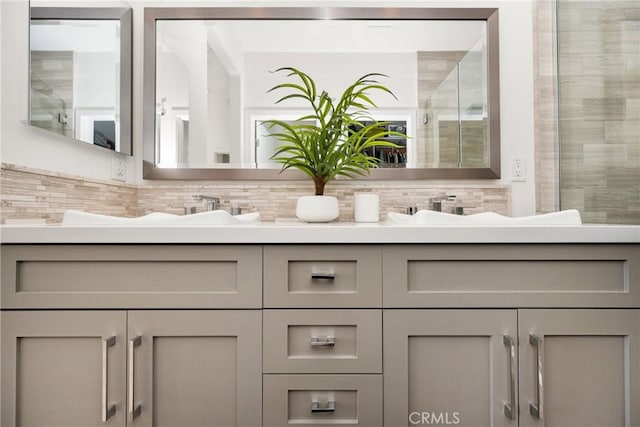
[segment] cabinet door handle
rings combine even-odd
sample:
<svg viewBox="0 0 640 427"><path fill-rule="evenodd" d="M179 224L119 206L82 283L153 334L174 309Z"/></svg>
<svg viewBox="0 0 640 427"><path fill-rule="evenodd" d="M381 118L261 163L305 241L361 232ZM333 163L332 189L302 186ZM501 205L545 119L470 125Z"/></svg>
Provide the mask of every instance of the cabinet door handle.
<svg viewBox="0 0 640 427"><path fill-rule="evenodd" d="M102 339L102 390L101 421L105 422L116 413L116 404L111 405L109 404L108 391L109 386L108 383L108 349L116 344L116 336L107 337Z"/></svg>
<svg viewBox="0 0 640 427"><path fill-rule="evenodd" d="M507 418L511 420L516 420L515 407L515 386L515 374L516 356L515 341L511 337L507 335L503 335L503 343L509 350L509 402L504 404L504 413Z"/></svg>
<svg viewBox="0 0 640 427"><path fill-rule="evenodd" d="M313 347L334 347L335 345L335 337L331 336L322 339L318 337L311 337L310 345Z"/></svg>
<svg viewBox="0 0 640 427"><path fill-rule="evenodd" d="M537 402L530 402L530 411L531 415L539 420L543 420L544 410L543 412L544 404L544 386L543 382L544 372L544 349L543 338L532 334L529 337L529 341L536 349L537 356L536 357Z"/></svg>
<svg viewBox="0 0 640 427"><path fill-rule="evenodd" d="M141 336L137 336L129 340L128 347L128 405L129 419L132 421L141 414L141 404L136 404L135 401L135 360L134 356L135 348L141 345Z"/></svg>
<svg viewBox="0 0 640 427"><path fill-rule="evenodd" d="M311 411L312 413L321 412L335 412L336 408L336 402L333 400L329 401L328 401L326 406L325 407L321 407L319 402L317 401L312 401L311 406Z"/></svg>
<svg viewBox="0 0 640 427"><path fill-rule="evenodd" d="M337 274L333 273L312 272L311 273L311 279L320 280L326 280L331 281L335 280Z"/></svg>

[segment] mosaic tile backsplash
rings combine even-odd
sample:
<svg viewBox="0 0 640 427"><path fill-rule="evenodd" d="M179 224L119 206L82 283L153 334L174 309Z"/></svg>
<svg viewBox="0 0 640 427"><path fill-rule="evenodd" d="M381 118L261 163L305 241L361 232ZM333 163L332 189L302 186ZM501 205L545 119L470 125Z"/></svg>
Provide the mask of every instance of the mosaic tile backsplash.
<svg viewBox="0 0 640 427"><path fill-rule="evenodd" d="M295 207L298 196L314 194L312 182L278 183L234 183L230 184L194 183L167 184L154 182L149 184L137 185L91 179L71 175L32 169L3 163L0 172L1 206L0 223L60 223L65 209L75 209L102 214L129 217L139 216L152 212L183 214L186 209L205 210L204 202L194 200L192 196L201 194L220 197L222 209L228 209L234 201L246 211L259 211L263 221L295 221ZM447 194L456 196L456 202L443 202L443 211L451 211L458 206L463 206L468 214L491 210L508 216L511 209L511 199L510 186L494 184L449 185L424 182L384 182L342 181L329 183L325 194L337 196L340 206L340 221L353 222L353 194L359 192L374 192L380 196L380 220L390 211L403 211L410 206L428 209L428 198Z"/></svg>

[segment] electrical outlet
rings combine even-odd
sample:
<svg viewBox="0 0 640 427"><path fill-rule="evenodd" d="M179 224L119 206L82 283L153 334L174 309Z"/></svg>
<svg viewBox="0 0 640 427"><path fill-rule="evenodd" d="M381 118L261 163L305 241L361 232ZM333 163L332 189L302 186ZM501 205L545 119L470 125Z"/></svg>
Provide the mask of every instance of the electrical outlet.
<svg viewBox="0 0 640 427"><path fill-rule="evenodd" d="M526 180L525 169L524 159L521 157L514 157L512 161L512 172L511 181L518 181L522 182Z"/></svg>
<svg viewBox="0 0 640 427"><path fill-rule="evenodd" d="M111 160L111 179L121 181L126 181L126 157L119 155L114 155Z"/></svg>

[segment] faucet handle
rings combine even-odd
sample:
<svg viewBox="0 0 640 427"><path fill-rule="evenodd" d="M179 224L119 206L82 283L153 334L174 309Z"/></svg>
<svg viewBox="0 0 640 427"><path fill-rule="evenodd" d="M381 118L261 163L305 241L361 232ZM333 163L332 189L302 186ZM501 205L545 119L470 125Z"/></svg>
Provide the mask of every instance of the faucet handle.
<svg viewBox="0 0 640 427"><path fill-rule="evenodd" d="M249 204L243 204L241 201L237 200L231 200L229 201L230 205L229 211L231 215L239 215L247 211L255 211L256 207L256 206Z"/></svg>
<svg viewBox="0 0 640 427"><path fill-rule="evenodd" d="M440 196L429 198L429 203L433 211L441 212L442 210L442 202L445 201L456 201L456 196L454 195L444 195Z"/></svg>
<svg viewBox="0 0 640 427"><path fill-rule="evenodd" d="M220 202L220 198L211 196L201 195L194 195L193 198L198 201L205 200L207 204L207 210L212 211L217 209Z"/></svg>

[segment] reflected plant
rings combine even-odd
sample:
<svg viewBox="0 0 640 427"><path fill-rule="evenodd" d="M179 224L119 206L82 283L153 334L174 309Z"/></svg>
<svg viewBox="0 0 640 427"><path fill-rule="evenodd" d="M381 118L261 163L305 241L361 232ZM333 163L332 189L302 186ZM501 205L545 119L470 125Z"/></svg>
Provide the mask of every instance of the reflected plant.
<svg viewBox="0 0 640 427"><path fill-rule="evenodd" d="M397 99L390 89L380 83L377 79L386 75L376 73L365 74L345 89L340 98L335 102L326 91L318 93L315 82L310 76L299 70L291 67L282 67L273 72L285 72L287 78L293 78L294 82L287 82L276 85L267 92L289 89L289 93L276 100L276 105L291 99L303 99L311 108L311 113L298 118L294 124L281 120L267 120L263 122L274 132L269 135L275 137L283 143L277 147L272 159L282 164L282 170L293 168L300 170L312 178L315 183L315 195L323 195L326 184L340 175L352 178L356 175L367 175L371 169L378 166L379 159L371 155L373 147L400 147L383 139L392 136L406 136L402 133L386 130L386 122L377 122L368 115L370 110L377 107L370 97L373 92L384 92Z"/></svg>

